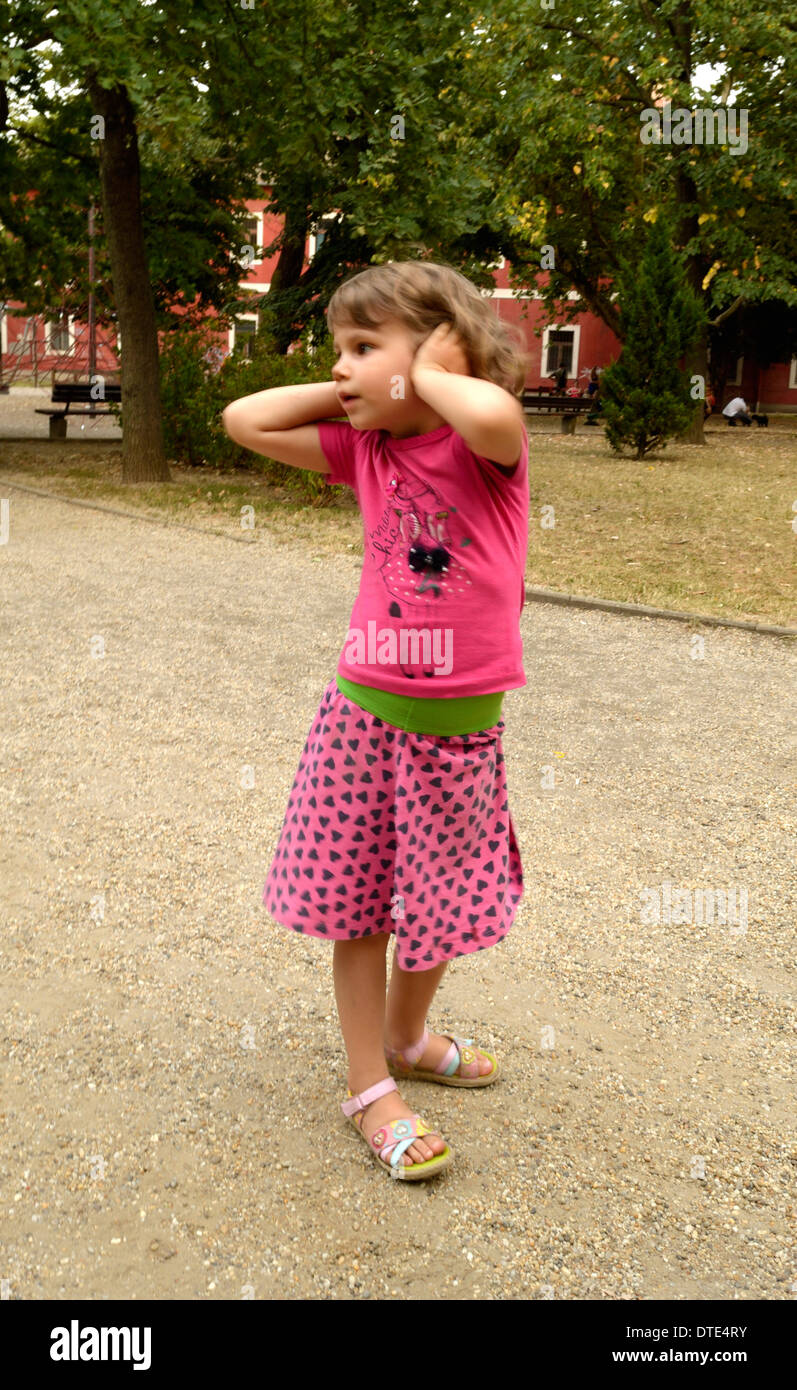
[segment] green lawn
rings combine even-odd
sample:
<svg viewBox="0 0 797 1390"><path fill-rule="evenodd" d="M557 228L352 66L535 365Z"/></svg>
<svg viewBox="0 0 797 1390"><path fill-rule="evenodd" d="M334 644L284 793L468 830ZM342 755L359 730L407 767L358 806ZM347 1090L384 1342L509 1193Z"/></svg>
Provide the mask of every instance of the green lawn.
<svg viewBox="0 0 797 1390"><path fill-rule="evenodd" d="M781 417L769 430L730 428L711 422L704 448L675 443L642 463L614 455L598 429L563 437L552 422L530 421L530 530L527 583L566 592L790 626L797 624L795 593L797 535L791 526L797 494L797 417ZM330 491L314 506L297 489L299 474L279 467L277 482L268 476L269 464L253 455L251 472L222 473L173 467L171 484L122 486L120 446L115 442L0 441L0 475L67 496L80 496L240 533L240 508L252 504L257 521L281 544L305 538L315 554L362 553L361 523L354 498L348 491ZM546 507L553 507L554 528L539 525Z"/></svg>
<svg viewBox="0 0 797 1390"><path fill-rule="evenodd" d="M710 427L705 448L672 443L665 451L641 462L614 455L603 437L530 434L531 516L528 574L531 583L558 590L721 616L791 625L797 623L795 588L797 537L791 526L797 494L797 431ZM548 502L555 507L555 529L540 529L541 507Z"/></svg>

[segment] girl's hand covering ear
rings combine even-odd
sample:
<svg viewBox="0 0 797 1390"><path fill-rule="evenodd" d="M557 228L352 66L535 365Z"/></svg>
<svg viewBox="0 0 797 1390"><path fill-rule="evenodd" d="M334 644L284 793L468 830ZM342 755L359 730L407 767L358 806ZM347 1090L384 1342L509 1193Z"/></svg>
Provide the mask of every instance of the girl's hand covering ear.
<svg viewBox="0 0 797 1390"><path fill-rule="evenodd" d="M432 332L419 346L412 363L412 367L428 367L466 376L472 376L470 363L462 339L451 324L441 323Z"/></svg>

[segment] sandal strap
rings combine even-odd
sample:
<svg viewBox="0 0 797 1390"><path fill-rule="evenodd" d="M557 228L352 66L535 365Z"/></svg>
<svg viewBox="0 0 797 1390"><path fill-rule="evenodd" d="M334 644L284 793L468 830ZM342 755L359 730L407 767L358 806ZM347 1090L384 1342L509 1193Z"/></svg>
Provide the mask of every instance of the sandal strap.
<svg viewBox="0 0 797 1390"><path fill-rule="evenodd" d="M414 1065L424 1052L428 1043L429 1035L428 1030L425 1026L424 1032L422 1037L418 1042L403 1050L403 1052L391 1048L387 1049L388 1053L391 1058L400 1062L404 1062L409 1065Z"/></svg>
<svg viewBox="0 0 797 1390"><path fill-rule="evenodd" d="M434 1070L435 1075L453 1076L461 1069L463 1078L472 1078L479 1075L479 1066L476 1052L471 1050L475 1039L444 1033L440 1036L451 1038L451 1046L440 1063ZM428 1029L425 1028L423 1037L416 1043L401 1052L390 1048L385 1049L392 1062L400 1068L405 1067L412 1068L426 1049L429 1037Z"/></svg>
<svg viewBox="0 0 797 1390"><path fill-rule="evenodd" d="M376 1151L381 1159L396 1168L406 1149L410 1147L416 1138L436 1132L427 1127L418 1113L383 1123L368 1141L370 1146ZM387 1078L340 1104L345 1116L351 1117L381 1096L399 1088L393 1078ZM366 1138L360 1121L353 1121Z"/></svg>
<svg viewBox="0 0 797 1390"><path fill-rule="evenodd" d="M383 1161L389 1161L392 1167L396 1167L407 1148L411 1146L416 1138L433 1132L423 1122L419 1114L414 1114L410 1117L405 1117L385 1123L372 1136L369 1143Z"/></svg>
<svg viewBox="0 0 797 1390"><path fill-rule="evenodd" d="M396 1082L393 1078L387 1077L367 1089L360 1094L352 1097L341 1103L342 1112L346 1117L350 1117L384 1095L394 1090L398 1090Z"/></svg>
<svg viewBox="0 0 797 1390"><path fill-rule="evenodd" d="M475 1052L471 1051L471 1047L474 1043L474 1039L463 1038L450 1034L442 1034L452 1039L452 1045L439 1065L435 1069L436 1074L450 1076L456 1074L461 1065L463 1077L472 1077L478 1075L479 1067Z"/></svg>

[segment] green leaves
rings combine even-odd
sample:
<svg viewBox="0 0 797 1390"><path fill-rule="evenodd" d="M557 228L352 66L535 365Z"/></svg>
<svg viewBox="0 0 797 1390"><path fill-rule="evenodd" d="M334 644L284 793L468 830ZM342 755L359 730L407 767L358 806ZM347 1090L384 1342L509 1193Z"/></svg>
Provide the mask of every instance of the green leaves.
<svg viewBox="0 0 797 1390"><path fill-rule="evenodd" d="M495 51L500 48L506 95L500 99L488 80L484 99L492 104L495 146L504 153L496 172L492 214L505 230L504 246L520 281L533 286L539 269L539 244L555 245L557 269L540 288L551 317L561 318L563 297L574 285L585 297L582 305L597 311L616 333L621 329L607 291L624 257L637 258L645 239L645 214L654 207L674 214L678 244L690 250L685 272L697 282L717 259L722 265L706 289L705 302L710 317L742 293L747 297L784 294L797 305L793 233L789 233L795 191L793 151L797 129L796 99L783 74L796 40L788 18L770 10L742 9L731 0L674 0L643 6L624 0L596 0L587 9L573 0L560 0L548 11L532 0L497 0L486 8L484 25L497 42L483 46L480 66L486 76L495 66ZM749 149L742 155L718 144L642 145L640 115L665 96L689 109L726 103L749 109ZM696 73L703 64L727 63L707 94L698 91ZM522 209L544 203L549 207L545 223L534 227L535 245ZM789 258L788 275L768 256L767 249ZM513 44L499 43L500 34L513 32ZM710 222L696 222L701 213L715 214Z"/></svg>
<svg viewBox="0 0 797 1390"><path fill-rule="evenodd" d="M623 349L618 361L605 370L601 377L600 398L607 437L616 453L633 445L638 459L687 428L695 411L688 378L677 365L706 324L702 305L684 283L682 259L671 247L672 229L665 217L657 217L650 227L639 265L624 262L618 280Z"/></svg>
<svg viewBox="0 0 797 1390"><path fill-rule="evenodd" d="M688 251L683 273L699 283L717 262L703 297L714 317L741 294L750 303L780 298L797 305L791 216L797 184L793 157L797 112L783 73L795 39L787 16L728 0L667 0L654 6L625 0L595 0L586 10L574 0L492 0L469 11L440 0L302 0L271 0L250 10L221 0L194 0L184 7L131 0L30 0L10 9L8 44L0 56L10 99L9 133L0 142L0 220L22 244L0 243L0 275L11 298L58 297L69 283L77 304L86 294L85 209L98 192L96 143L89 138L89 80L125 86L136 112L145 238L162 312L173 294L221 309L238 295L241 203L261 191L255 171L272 180L276 209L292 209L297 239L333 211L341 215L312 266L281 270L298 294L285 303L285 328L316 322L346 268L426 250L478 279L501 252L509 258L516 287L541 289L551 318L568 319L588 307L620 332L613 283L625 258L638 263L652 208L675 214L677 243ZM716 145L642 145L639 114L665 93L689 106L699 99L694 75L701 64L725 62L734 80L733 101L750 110L750 146L745 156ZM100 293L111 310L101 224L97 244ZM707 95L713 103L730 99L722 72ZM554 246L555 264L539 284L543 245Z"/></svg>

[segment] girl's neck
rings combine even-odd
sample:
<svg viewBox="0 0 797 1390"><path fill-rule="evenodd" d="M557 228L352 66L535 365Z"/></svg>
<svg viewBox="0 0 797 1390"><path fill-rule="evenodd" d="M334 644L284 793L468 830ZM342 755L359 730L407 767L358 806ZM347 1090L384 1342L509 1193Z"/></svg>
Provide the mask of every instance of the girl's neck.
<svg viewBox="0 0 797 1390"><path fill-rule="evenodd" d="M428 407L421 409L413 409L412 415L407 421L397 425L388 431L392 439L405 439L430 433L447 423L441 416Z"/></svg>

